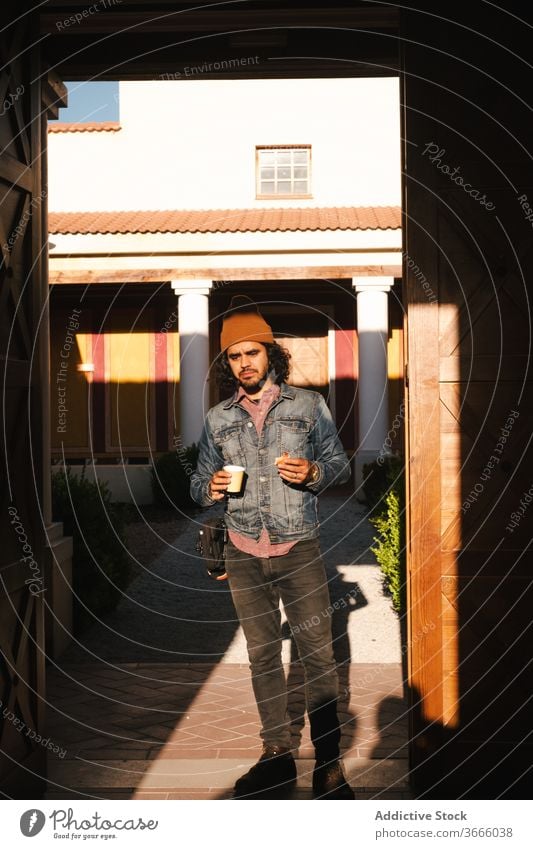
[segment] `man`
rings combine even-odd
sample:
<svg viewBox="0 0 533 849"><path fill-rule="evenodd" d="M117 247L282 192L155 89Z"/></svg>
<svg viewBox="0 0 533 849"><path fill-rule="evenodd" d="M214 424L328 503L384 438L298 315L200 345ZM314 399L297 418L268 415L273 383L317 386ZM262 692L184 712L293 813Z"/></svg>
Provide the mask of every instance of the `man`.
<svg viewBox="0 0 533 849"><path fill-rule="evenodd" d="M327 486L348 481L350 468L327 406L319 393L288 386L289 354L274 342L273 331L250 301L226 314L222 325L220 370L223 378L231 377L234 396L209 410L200 442L197 468L191 479L191 495L202 507L226 500L226 521L229 536L226 567L231 593L247 642L253 686L262 727L263 752L257 764L236 782L233 794L239 799L281 794L294 786L297 769L291 753L286 681L281 659L281 600L305 671L306 703L316 760L313 776L314 798L354 799L354 795L345 778L339 756L340 731L337 714L338 679L332 648L328 584L320 554L317 497ZM232 475L221 467L232 464L246 467L246 477L242 492L237 498L226 493Z"/></svg>

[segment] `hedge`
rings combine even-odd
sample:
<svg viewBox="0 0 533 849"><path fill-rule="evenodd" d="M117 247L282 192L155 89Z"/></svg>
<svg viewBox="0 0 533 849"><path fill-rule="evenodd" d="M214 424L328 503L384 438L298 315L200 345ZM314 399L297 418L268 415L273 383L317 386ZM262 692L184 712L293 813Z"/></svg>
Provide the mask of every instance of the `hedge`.
<svg viewBox="0 0 533 849"><path fill-rule="evenodd" d="M74 475L68 466L64 472L52 474L52 502L53 520L63 522L65 534L73 538L74 633L79 634L98 618L115 608L122 595L122 590L128 583L132 574L132 562L128 556L125 541L125 513L120 504L113 503L108 485L103 481L93 482L86 479L83 471L81 476Z"/></svg>
<svg viewBox="0 0 533 849"><path fill-rule="evenodd" d="M196 468L198 456L198 446L194 443L187 447L181 447L175 451L165 453L155 460L152 470L152 489L155 503L162 507L169 508L182 508L186 509L195 506L189 492L191 475Z"/></svg>
<svg viewBox="0 0 533 849"><path fill-rule="evenodd" d="M386 588L391 595L393 607L402 616L406 610L406 568L405 545L405 478L403 461L398 456L388 456L363 467L363 487L369 509L369 519L379 533L379 537L374 537L375 546L371 548L377 559L382 571Z"/></svg>

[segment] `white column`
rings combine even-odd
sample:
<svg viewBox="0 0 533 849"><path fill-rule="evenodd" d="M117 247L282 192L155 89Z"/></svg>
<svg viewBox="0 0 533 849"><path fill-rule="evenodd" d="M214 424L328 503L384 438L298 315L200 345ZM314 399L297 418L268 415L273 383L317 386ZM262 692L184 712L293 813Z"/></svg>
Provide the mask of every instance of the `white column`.
<svg viewBox="0 0 533 849"><path fill-rule="evenodd" d="M388 380L387 357L388 323L388 294L394 282L394 277L362 277L353 279L353 285L357 294L357 327L359 358L358 381L359 443L356 453L355 474L356 488L362 483L362 468L365 463L372 462L383 450L388 431Z"/></svg>
<svg viewBox="0 0 533 849"><path fill-rule="evenodd" d="M208 406L207 378L209 370L209 292L213 284L211 280L172 280L172 287L178 298L178 323L180 350L180 424L182 444L186 446L199 440Z"/></svg>

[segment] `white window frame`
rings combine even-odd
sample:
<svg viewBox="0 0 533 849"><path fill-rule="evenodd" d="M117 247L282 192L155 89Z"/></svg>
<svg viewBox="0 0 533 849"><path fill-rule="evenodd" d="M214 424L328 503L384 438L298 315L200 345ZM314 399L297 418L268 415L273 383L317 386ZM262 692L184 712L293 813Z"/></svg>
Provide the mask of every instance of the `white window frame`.
<svg viewBox="0 0 533 849"><path fill-rule="evenodd" d="M255 149L256 151L256 199L297 199L312 198L313 196L309 190L311 186L312 170L311 144L285 144L283 145L257 145ZM300 192L290 193L263 193L261 190L261 171L260 152L265 151L283 151L281 152L303 151L307 153L307 170L308 174L307 179L308 192L304 193ZM291 185L295 183L294 172L295 165L291 161L291 178L290 176ZM274 179L275 185L277 182L276 177Z"/></svg>

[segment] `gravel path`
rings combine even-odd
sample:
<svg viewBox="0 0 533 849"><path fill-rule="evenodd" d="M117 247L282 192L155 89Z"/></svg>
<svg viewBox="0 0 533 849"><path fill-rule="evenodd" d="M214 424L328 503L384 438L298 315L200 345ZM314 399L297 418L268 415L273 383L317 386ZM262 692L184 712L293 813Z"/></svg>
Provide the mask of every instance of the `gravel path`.
<svg viewBox="0 0 533 849"><path fill-rule="evenodd" d="M139 574L125 591L123 598L115 611L93 626L72 645L61 660L77 662L101 659L114 662L208 662L247 663L244 639L236 618L227 583L214 581L207 576L202 562L194 550L199 521L221 509L217 507L209 511L198 512L187 522L132 526L129 532L130 548L140 561ZM329 583L333 613L333 630L337 660L355 663L395 663L401 661L401 644L398 618L382 588L381 572L370 549L375 531L366 518L366 508L358 502L347 486L321 498L321 542ZM285 624L284 660L289 661L295 650Z"/></svg>

